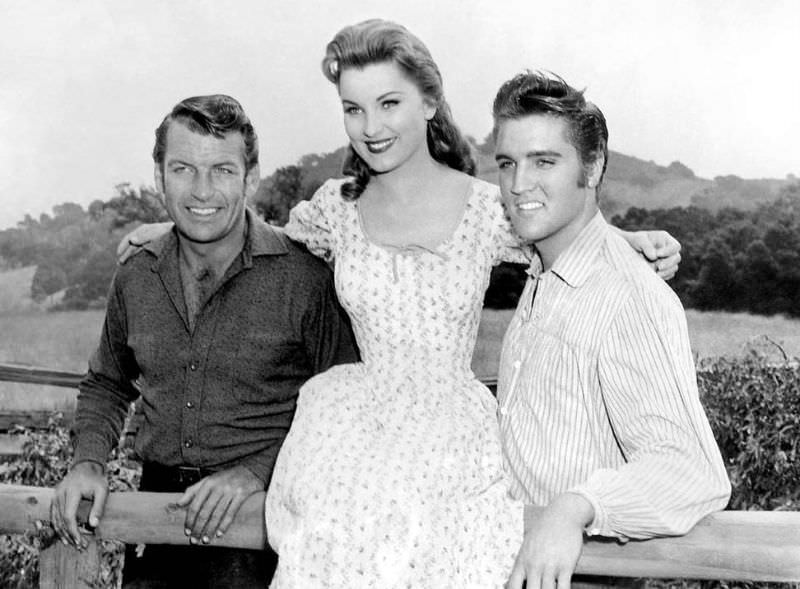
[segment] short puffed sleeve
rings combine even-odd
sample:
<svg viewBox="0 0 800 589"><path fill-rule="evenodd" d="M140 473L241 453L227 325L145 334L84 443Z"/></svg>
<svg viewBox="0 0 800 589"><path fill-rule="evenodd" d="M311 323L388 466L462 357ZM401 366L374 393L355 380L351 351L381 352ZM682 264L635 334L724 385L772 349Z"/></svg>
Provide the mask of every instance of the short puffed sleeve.
<svg viewBox="0 0 800 589"><path fill-rule="evenodd" d="M504 262L523 264L529 264L533 257L533 247L522 243L521 239L514 230L502 204L499 187L490 184L491 189L487 193L488 215L493 237L493 264Z"/></svg>
<svg viewBox="0 0 800 589"><path fill-rule="evenodd" d="M314 194L310 200L300 202L290 211L288 223L284 226L284 231L290 238L304 244L314 254L331 263L336 256L337 242L340 232L341 209L344 202L341 196L340 188L344 180L327 180Z"/></svg>

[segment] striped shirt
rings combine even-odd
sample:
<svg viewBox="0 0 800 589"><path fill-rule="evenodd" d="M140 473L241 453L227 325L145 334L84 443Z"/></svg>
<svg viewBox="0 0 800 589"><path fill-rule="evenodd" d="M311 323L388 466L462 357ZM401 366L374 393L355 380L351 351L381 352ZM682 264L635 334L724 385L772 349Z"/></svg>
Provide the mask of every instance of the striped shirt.
<svg viewBox="0 0 800 589"><path fill-rule="evenodd" d="M723 461L700 402L684 311L676 295L604 220L599 212L560 256L550 270L542 273L541 261L537 258L504 341L500 366L498 392L500 426L514 497L533 505L546 505L558 494L571 491L588 499L596 516L586 529L587 534L629 538L684 534L702 517L725 506L731 492Z"/></svg>

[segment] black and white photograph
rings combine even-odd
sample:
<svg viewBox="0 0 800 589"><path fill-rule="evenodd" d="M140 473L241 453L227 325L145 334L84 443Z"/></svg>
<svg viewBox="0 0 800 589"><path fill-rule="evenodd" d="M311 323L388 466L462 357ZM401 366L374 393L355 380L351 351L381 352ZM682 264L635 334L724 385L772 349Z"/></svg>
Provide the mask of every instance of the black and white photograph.
<svg viewBox="0 0 800 589"><path fill-rule="evenodd" d="M800 587L800 79L800 4L787 0L563 0L363 1L185 0L124 2L0 0L0 550L0 587L276 589L668 589Z"/></svg>

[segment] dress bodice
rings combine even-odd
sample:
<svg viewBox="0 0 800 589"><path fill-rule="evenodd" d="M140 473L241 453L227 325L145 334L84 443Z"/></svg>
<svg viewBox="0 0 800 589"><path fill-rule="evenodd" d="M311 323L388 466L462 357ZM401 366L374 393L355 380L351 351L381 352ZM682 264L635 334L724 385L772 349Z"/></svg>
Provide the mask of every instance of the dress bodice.
<svg viewBox="0 0 800 589"><path fill-rule="evenodd" d="M340 195L341 180L327 182L311 200L298 204L286 229L291 238L304 242L315 253L335 262L336 289L341 303L350 316L365 366L380 371L390 369L391 373L428 372L469 373L483 299L492 266L502 260L521 261L526 259L513 234L500 202L498 188L476 178L471 185L461 220L448 239L432 248L410 244L403 247L385 246L371 240L364 230L358 211L358 201L345 201Z"/></svg>

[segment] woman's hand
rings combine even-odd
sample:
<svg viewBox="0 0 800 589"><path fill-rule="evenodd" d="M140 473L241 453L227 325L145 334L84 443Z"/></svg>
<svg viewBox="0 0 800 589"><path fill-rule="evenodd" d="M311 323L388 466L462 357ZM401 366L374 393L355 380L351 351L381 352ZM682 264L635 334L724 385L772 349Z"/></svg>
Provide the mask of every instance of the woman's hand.
<svg viewBox="0 0 800 589"><path fill-rule="evenodd" d="M120 242L117 248L118 263L122 264L129 258L140 250L143 245L156 239L170 231L173 226L172 222L145 224L139 226L127 234Z"/></svg>
<svg viewBox="0 0 800 589"><path fill-rule="evenodd" d="M656 230L647 230L649 231L621 232L632 248L638 252L646 259L661 278L665 280L669 280L674 277L677 272L681 259L681 244L666 231Z"/></svg>

